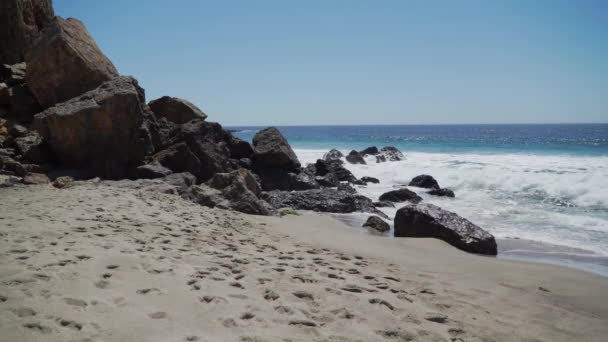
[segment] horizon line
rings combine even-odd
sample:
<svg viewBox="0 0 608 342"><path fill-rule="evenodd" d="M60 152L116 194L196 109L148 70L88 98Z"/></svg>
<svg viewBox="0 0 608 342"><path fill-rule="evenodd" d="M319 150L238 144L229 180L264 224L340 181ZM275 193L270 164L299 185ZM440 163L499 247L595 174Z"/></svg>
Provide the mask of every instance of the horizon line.
<svg viewBox="0 0 608 342"><path fill-rule="evenodd" d="M488 126L493 125L497 126L516 125L608 125L608 122L554 122L556 123L547 122L545 123L441 123L397 124L323 124L265 124L233 125L231 124L222 126L227 127L318 127L322 126L329 127L343 127L347 126L351 127L368 126L464 126L468 125L473 126Z"/></svg>

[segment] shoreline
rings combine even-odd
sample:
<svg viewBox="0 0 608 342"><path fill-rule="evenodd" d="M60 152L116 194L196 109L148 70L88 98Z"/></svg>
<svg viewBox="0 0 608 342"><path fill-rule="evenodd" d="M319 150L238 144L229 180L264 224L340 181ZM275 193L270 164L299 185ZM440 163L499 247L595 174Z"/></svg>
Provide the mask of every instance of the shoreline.
<svg viewBox="0 0 608 342"><path fill-rule="evenodd" d="M254 216L203 207L173 195L81 182L73 187L59 190L47 185L0 188L4 202L0 210L0 308L0 334L11 340L98 340L129 341L135 339L150 341L273 341L287 338L293 341L317 341L465 340L532 341L539 336L552 341L603 341L608 334L605 321L608 316L608 281L600 276L564 267L471 255L436 239L389 239L363 235L331 217L307 212L283 217Z"/></svg>

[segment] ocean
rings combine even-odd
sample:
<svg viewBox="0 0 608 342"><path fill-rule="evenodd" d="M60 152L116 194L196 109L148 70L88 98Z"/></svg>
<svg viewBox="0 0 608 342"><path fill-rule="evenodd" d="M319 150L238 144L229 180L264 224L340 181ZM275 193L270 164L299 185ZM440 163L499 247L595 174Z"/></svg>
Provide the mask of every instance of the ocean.
<svg viewBox="0 0 608 342"><path fill-rule="evenodd" d="M376 200L381 193L407 184L416 175L429 174L435 177L441 186L452 189L457 195L454 199L426 195L421 189L414 189L427 201L459 214L492 233L498 240L499 258L524 259L564 265L608 276L608 124L540 124L536 125L442 125L292 126L278 127L288 140L303 165L314 162L330 149L336 148L346 153L352 149L359 150L369 146L396 146L405 154L406 160L398 162L375 163L375 159L370 157L368 165L345 164L357 177L370 176L378 178L380 183L356 188L360 193ZM264 127L230 127L236 136L250 141L257 130ZM358 228L368 215L362 214L335 215ZM397 209L382 208L392 219Z"/></svg>

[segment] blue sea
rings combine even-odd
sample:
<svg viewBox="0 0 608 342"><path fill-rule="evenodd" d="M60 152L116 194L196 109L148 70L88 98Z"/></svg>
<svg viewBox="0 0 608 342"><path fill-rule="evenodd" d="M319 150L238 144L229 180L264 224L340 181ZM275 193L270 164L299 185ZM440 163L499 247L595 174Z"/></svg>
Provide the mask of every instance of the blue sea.
<svg viewBox="0 0 608 342"><path fill-rule="evenodd" d="M494 234L498 239L499 257L549 262L577 268L608 276L608 124L539 124L535 125L442 125L294 126L277 127L286 137L303 164L314 162L330 149L336 148L346 152L372 146L396 146L404 152L407 160L376 164L374 158L370 158L367 165L346 165L357 177L372 176L380 179L381 183L357 188L359 192L375 200L382 193L409 183L410 179L419 174L432 174L441 185L456 192L456 199L440 198L427 195L420 189L415 189L425 200L457 213ZM236 136L249 141L261 127L230 127ZM363 214L354 214L341 218L356 226L367 217ZM397 209L383 209L391 218Z"/></svg>

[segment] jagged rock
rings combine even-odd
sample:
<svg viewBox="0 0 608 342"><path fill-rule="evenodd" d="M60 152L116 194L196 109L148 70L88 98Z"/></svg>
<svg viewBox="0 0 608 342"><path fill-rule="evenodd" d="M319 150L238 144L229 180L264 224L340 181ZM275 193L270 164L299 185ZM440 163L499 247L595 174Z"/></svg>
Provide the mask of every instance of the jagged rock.
<svg viewBox="0 0 608 342"><path fill-rule="evenodd" d="M144 93L134 78L123 76L104 83L99 87L80 96L50 108L35 116L33 126L47 142L58 159L66 165L92 170L95 175L111 179L124 178L130 170L142 164L145 155L153 151L153 147L149 130L144 119L147 114Z"/></svg>
<svg viewBox="0 0 608 342"><path fill-rule="evenodd" d="M366 183L373 183L378 184L380 182L377 178L365 176L361 178L361 182L362 181Z"/></svg>
<svg viewBox="0 0 608 342"><path fill-rule="evenodd" d="M137 167L135 170L136 177L139 179L153 179L166 177L173 172L169 169L159 164L161 163L151 163L153 164L148 164Z"/></svg>
<svg viewBox="0 0 608 342"><path fill-rule="evenodd" d="M414 203L422 202L422 198L416 194L416 193L405 188L401 188L401 189L390 191L383 194L379 197L379 201L402 202L406 201Z"/></svg>
<svg viewBox="0 0 608 342"><path fill-rule="evenodd" d="M386 157L384 158L390 161L397 161L404 160L405 158L401 151L397 148L392 146L386 146L382 148L381 148L380 152L382 153L380 154Z"/></svg>
<svg viewBox="0 0 608 342"><path fill-rule="evenodd" d="M175 187L181 196L188 197L183 194L189 194L190 188L196 184L196 177L188 172L183 172L179 173L175 173L168 175L160 179L164 182Z"/></svg>
<svg viewBox="0 0 608 342"><path fill-rule="evenodd" d="M352 150L346 157L346 161L347 161L352 164L366 164L366 163L362 155L358 152L354 150Z"/></svg>
<svg viewBox="0 0 608 342"><path fill-rule="evenodd" d="M364 196L348 192L330 188L324 188L302 191L272 191L262 193L261 198L265 200L275 208L290 208L302 210L311 210L321 212L343 213L360 212L367 212L376 214L383 217L387 216L374 207L371 200Z"/></svg>
<svg viewBox="0 0 608 342"><path fill-rule="evenodd" d="M359 152L359 154L364 155L362 156L369 155L376 155L380 153L377 147L375 146L371 146Z"/></svg>
<svg viewBox="0 0 608 342"><path fill-rule="evenodd" d="M395 217L394 226L394 235L397 237L417 237L438 238L458 248L468 252L491 255L497 255L497 247L495 239L491 234L467 220L454 213L428 203L421 203L408 205L398 210Z"/></svg>
<svg viewBox="0 0 608 342"><path fill-rule="evenodd" d="M428 194L437 196L448 197L454 198L455 196L454 192L452 190L444 188L440 188L442 189L434 189L430 191L427 192Z"/></svg>
<svg viewBox="0 0 608 342"><path fill-rule="evenodd" d="M201 184L192 188L192 192L194 199L194 201L203 206L212 208L216 207L224 209L229 209L230 202L224 197L221 191L213 188L205 184Z"/></svg>
<svg viewBox="0 0 608 342"><path fill-rule="evenodd" d="M23 178L22 183L24 184L31 185L46 184L50 183L50 181L48 177L44 174L40 173L27 173Z"/></svg>
<svg viewBox="0 0 608 342"><path fill-rule="evenodd" d="M373 203L373 205L376 207L386 207L395 208L395 204L394 206L393 202L387 201L378 201Z"/></svg>
<svg viewBox="0 0 608 342"><path fill-rule="evenodd" d="M221 191L222 195L228 202L220 202L234 210L249 214L260 215L271 215L276 212L268 203L258 198L258 196L261 192L261 188L252 174L247 169L241 169L228 173L219 173L205 183L210 187ZM206 189L198 188L205 196L199 198L199 203L204 201L208 202L217 201L218 197L207 191L201 191Z"/></svg>
<svg viewBox="0 0 608 342"><path fill-rule="evenodd" d="M240 158L238 164L239 162L239 166L247 169L251 169L253 164L252 163L251 159L247 158Z"/></svg>
<svg viewBox="0 0 608 342"><path fill-rule="evenodd" d="M437 190L441 188L440 187L438 183L432 176L428 175L420 175L415 177L410 181L409 186L413 186L422 188L435 189Z"/></svg>
<svg viewBox="0 0 608 342"><path fill-rule="evenodd" d="M24 126L23 125L15 124L9 129L9 134L14 138L22 137L24 136L28 133L28 129Z"/></svg>
<svg viewBox="0 0 608 342"><path fill-rule="evenodd" d="M387 161L386 156L383 154L378 154L380 155L376 155L376 163L380 163L385 162Z"/></svg>
<svg viewBox="0 0 608 342"><path fill-rule="evenodd" d="M318 176L327 176L328 174L332 174L340 181L346 181L352 183L356 181L356 177L347 169L343 166L343 162L340 160L329 160L318 159L314 165L315 169L315 174Z"/></svg>
<svg viewBox="0 0 608 342"><path fill-rule="evenodd" d="M300 162L289 144L279 130L273 127L269 127L256 133L253 139L253 143L254 151L253 160L255 168L259 170L270 169L282 169L286 171L297 169L300 167Z"/></svg>
<svg viewBox="0 0 608 342"><path fill-rule="evenodd" d="M172 122L178 124L183 124L194 119L206 120L207 116L203 111L189 101L174 97L164 96L152 101L148 104L151 110L155 113L157 117L163 117Z"/></svg>
<svg viewBox="0 0 608 342"><path fill-rule="evenodd" d="M19 137L14 139L14 144L18 152L22 155L23 159L35 163L40 164L48 162L50 155L50 151L48 147L45 143L42 138L38 133L34 132L28 132L27 135Z"/></svg>
<svg viewBox="0 0 608 342"><path fill-rule="evenodd" d="M52 185L56 188L61 189L68 188L72 186L74 181L74 178L70 176L61 176L53 180Z"/></svg>
<svg viewBox="0 0 608 342"><path fill-rule="evenodd" d="M260 177L263 190L265 191L280 190L299 190L318 189L320 186L315 177L308 174L299 169L294 172L286 172L280 169L267 169L257 171Z"/></svg>
<svg viewBox="0 0 608 342"><path fill-rule="evenodd" d="M341 183L337 185L337 190L344 191L349 193L354 194L357 192L355 188L353 188L350 184L346 183Z"/></svg>
<svg viewBox="0 0 608 342"><path fill-rule="evenodd" d="M390 230L390 225L381 218L377 216L370 216L363 225L363 227L368 227L382 233Z"/></svg>
<svg viewBox="0 0 608 342"><path fill-rule="evenodd" d="M39 38L33 44L26 54L27 71L26 78L28 86L43 108L47 108L61 102L66 101L86 92L94 89L103 83L118 76L118 72L110 60L99 49L82 22L73 18L64 19L56 16L42 31Z"/></svg>
<svg viewBox="0 0 608 342"><path fill-rule="evenodd" d="M326 161L338 160L341 162L339 163L343 163L341 159L342 158L344 157L343 153L336 149L333 149L328 152L329 153L324 154L323 158L322 159Z"/></svg>
<svg viewBox="0 0 608 342"><path fill-rule="evenodd" d="M54 16L54 13L51 0L4 0L0 2L0 64L12 64L24 61L24 54L30 47L33 41L38 37L40 32L51 20Z"/></svg>

